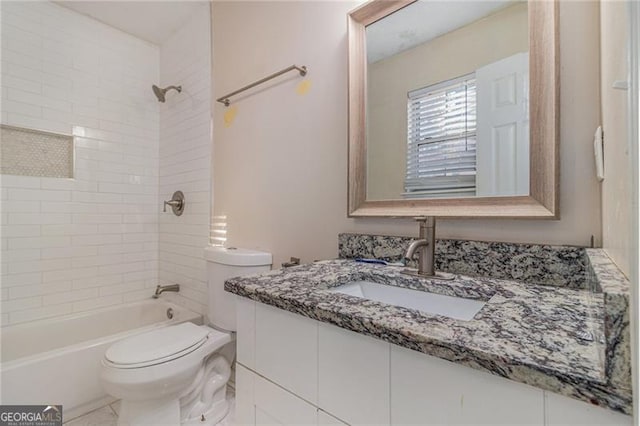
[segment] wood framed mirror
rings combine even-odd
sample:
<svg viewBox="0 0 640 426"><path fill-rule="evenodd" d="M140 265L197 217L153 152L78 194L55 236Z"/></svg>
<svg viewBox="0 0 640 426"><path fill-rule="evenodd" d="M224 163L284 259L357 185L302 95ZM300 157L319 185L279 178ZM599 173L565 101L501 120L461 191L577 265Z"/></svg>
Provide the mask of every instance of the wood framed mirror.
<svg viewBox="0 0 640 426"><path fill-rule="evenodd" d="M500 0L484 2L461 1L372 0L348 14L349 64L348 213L350 217L412 217L419 216L559 219L559 85L558 6L556 1L527 1ZM479 44L481 27L490 25L484 46ZM507 47L507 41L521 40L527 47ZM509 35L502 27L523 33ZM496 59L496 53L504 47L506 53ZM488 51L487 57L479 57L478 51ZM458 12L446 8L463 7ZM458 59L465 64L452 66ZM497 109L509 103L510 108ZM467 44L463 50L460 40Z"/></svg>

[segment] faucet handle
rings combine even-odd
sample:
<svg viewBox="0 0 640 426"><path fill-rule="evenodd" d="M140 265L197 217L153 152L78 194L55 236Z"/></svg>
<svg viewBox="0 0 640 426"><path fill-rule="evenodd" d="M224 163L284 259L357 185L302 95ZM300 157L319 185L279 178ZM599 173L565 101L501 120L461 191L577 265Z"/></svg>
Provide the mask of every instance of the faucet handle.
<svg viewBox="0 0 640 426"><path fill-rule="evenodd" d="M163 212L166 212L167 205L171 206L173 212L176 216L180 216L183 212L185 207L185 199L184 194L180 191L176 191L172 196L171 200L165 201L163 207Z"/></svg>

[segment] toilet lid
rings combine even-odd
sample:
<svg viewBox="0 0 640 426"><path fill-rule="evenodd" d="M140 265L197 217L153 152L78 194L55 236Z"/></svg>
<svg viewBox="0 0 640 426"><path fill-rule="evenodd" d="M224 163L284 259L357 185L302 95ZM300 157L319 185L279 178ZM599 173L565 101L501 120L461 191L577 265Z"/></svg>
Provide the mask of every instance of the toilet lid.
<svg viewBox="0 0 640 426"><path fill-rule="evenodd" d="M165 360L173 355L188 352L190 348L194 350L206 340L209 329L189 322L176 325L161 328L124 339L114 344L106 351L105 358L111 363L120 365L147 364L160 360Z"/></svg>

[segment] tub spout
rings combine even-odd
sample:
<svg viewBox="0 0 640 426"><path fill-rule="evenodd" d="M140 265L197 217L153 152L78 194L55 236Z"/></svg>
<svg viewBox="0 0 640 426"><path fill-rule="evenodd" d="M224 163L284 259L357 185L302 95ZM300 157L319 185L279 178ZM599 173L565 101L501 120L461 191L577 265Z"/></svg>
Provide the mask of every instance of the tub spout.
<svg viewBox="0 0 640 426"><path fill-rule="evenodd" d="M170 284L172 285L167 285L163 286L159 285L157 286L154 294L152 297L155 299L159 298L160 294L161 294L166 291L177 292L179 292L180 288L179 284Z"/></svg>

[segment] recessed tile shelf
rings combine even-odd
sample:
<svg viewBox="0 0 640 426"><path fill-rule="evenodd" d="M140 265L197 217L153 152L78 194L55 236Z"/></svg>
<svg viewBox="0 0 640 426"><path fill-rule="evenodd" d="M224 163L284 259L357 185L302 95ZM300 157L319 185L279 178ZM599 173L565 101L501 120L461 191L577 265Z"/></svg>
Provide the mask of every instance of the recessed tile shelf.
<svg viewBox="0 0 640 426"><path fill-rule="evenodd" d="M40 177L73 178L74 162L74 145L72 136L22 128L10 126L1 125L0 144L0 174Z"/></svg>

